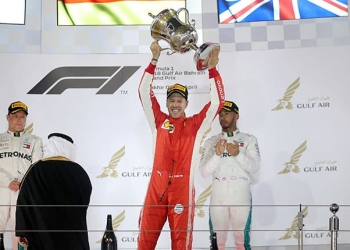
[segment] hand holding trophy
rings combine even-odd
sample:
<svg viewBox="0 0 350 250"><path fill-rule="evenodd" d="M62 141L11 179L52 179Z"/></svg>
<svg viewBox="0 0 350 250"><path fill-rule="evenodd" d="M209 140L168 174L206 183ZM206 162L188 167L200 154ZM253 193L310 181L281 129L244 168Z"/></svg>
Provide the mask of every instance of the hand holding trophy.
<svg viewBox="0 0 350 250"><path fill-rule="evenodd" d="M200 71L210 68L211 64L215 66L214 60L215 54L218 61L218 56L220 45L216 43L207 42L198 47L196 44L198 40L197 32L195 29L195 21L191 19L191 23L187 21L186 24L179 19L180 12L185 11L185 19L189 21L189 11L185 8L181 8L176 11L172 9L165 9L155 16L151 13L147 13L154 19L151 25L151 36L156 40L165 40L170 46L170 48L165 48L161 50L168 49L172 51L166 54L171 55L175 53L185 53L191 50L191 49L195 51L194 60L197 70ZM209 56L213 57L210 61ZM214 49L214 54L211 53Z"/></svg>
<svg viewBox="0 0 350 250"><path fill-rule="evenodd" d="M160 45L159 45L157 40L156 40L152 42L150 46L150 49L152 53L152 59L154 59L158 60L159 57L162 50L163 50Z"/></svg>
<svg viewBox="0 0 350 250"><path fill-rule="evenodd" d="M213 46L210 50L206 50L205 57L205 59L203 60L199 60L197 61L197 65L201 63L201 65L198 65L202 68L209 68L209 69L214 67L218 64L219 60L219 50L220 50L219 46Z"/></svg>

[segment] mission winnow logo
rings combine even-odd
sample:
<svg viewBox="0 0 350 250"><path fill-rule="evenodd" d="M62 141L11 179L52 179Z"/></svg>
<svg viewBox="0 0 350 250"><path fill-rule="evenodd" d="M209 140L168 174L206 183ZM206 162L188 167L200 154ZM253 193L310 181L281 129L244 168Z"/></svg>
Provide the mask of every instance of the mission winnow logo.
<svg viewBox="0 0 350 250"><path fill-rule="evenodd" d="M96 94L114 94L137 70L142 66L68 66L60 67L54 69L50 72L26 94L61 94L68 89L89 89L93 88L98 89Z"/></svg>

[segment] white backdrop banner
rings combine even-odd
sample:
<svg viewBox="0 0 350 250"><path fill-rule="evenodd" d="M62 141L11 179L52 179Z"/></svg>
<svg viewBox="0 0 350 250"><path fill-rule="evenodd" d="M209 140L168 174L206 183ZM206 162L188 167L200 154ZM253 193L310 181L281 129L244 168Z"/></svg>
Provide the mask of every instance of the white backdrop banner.
<svg viewBox="0 0 350 250"><path fill-rule="evenodd" d="M328 221L332 215L328 208L332 202L340 205L339 216L342 230L350 230L348 205L350 184L347 179L350 175L348 145L350 124L348 98L350 91L350 73L349 69L350 47L321 48L227 53L220 55L219 69L225 85L227 99L235 102L240 108L239 128L242 132L251 133L257 137L262 157L261 170L252 183L253 207L253 219L251 242L253 246L296 245L296 216L300 210L304 216L304 244L326 244L330 242ZM55 132L66 133L74 139L78 147L78 163L85 168L93 184L93 191L87 217L91 249L98 249L105 225L107 214L112 214L120 248L136 249L138 230L138 218L143 202L152 167L152 147L151 134L136 91L144 69L148 64L152 55L142 54L92 55L54 55L14 54L1 54L0 67L0 82L2 97L0 101L3 117L0 127L4 132L7 128L6 116L8 104L19 99L28 105L27 129L32 133L42 137L45 143L48 134ZM186 113L191 115L198 111L209 99L209 85L207 72L196 72L191 53L179 55L162 55L159 61L153 88L165 112L166 87L176 82L187 85L189 89L189 106ZM210 178L204 179L197 172L195 179L197 205L195 219L193 248L209 248L208 206L210 198ZM159 249L170 249L170 230L166 224L157 245ZM219 122L215 120L207 137L220 132ZM338 243L350 243L349 234L339 233ZM227 246L234 246L232 232L229 232Z"/></svg>

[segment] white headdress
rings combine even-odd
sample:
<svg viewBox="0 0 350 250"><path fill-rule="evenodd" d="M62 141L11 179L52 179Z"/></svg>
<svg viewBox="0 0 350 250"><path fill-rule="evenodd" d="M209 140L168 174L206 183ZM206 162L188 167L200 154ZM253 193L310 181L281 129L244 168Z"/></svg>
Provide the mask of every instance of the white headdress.
<svg viewBox="0 0 350 250"><path fill-rule="evenodd" d="M52 157L57 156L62 156L67 158L72 161L75 161L77 150L76 146L73 141L72 138L64 134L58 133L53 133L48 136L48 142L46 146L45 144L44 151L44 158Z"/></svg>

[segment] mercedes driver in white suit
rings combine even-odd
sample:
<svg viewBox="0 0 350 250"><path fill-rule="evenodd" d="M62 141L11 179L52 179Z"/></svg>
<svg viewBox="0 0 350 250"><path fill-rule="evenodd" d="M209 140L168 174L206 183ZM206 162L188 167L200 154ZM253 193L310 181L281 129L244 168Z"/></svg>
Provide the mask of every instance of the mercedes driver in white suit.
<svg viewBox="0 0 350 250"><path fill-rule="evenodd" d="M236 104L230 101L226 101L219 114L219 119L222 129L221 133L208 139L205 143L199 167L201 175L204 177L212 176L212 188L210 202L210 230L217 233L217 241L219 250L224 250L230 221L232 225L233 234L237 250L251 250L250 243L250 234L252 207L251 208L252 200L250 186L250 175L258 171L260 167L260 155L257 140L253 135L240 132L236 125L239 118L239 110Z"/></svg>

